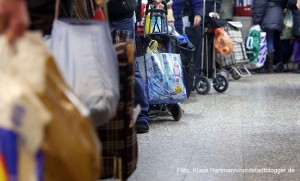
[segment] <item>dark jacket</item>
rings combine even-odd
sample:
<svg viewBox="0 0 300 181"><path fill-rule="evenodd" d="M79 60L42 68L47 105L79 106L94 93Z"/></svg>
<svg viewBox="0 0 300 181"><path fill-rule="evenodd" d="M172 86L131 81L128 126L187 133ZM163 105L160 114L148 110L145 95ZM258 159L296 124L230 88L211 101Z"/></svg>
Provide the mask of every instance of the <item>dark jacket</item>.
<svg viewBox="0 0 300 181"><path fill-rule="evenodd" d="M206 0L206 12L207 16L210 12L214 12L215 11L214 7L215 9L214 4L214 0ZM216 0L216 13L220 14L218 13L220 13L222 0Z"/></svg>
<svg viewBox="0 0 300 181"><path fill-rule="evenodd" d="M287 1L285 0L253 0L252 5L252 16L253 24L256 25L260 25L263 31L273 30L282 31L283 27L283 9L286 5Z"/></svg>
<svg viewBox="0 0 300 181"><path fill-rule="evenodd" d="M290 0L288 4L288 8L292 10L293 18L293 35L296 36L300 36L300 11L297 7L296 5L297 1L295 0Z"/></svg>
<svg viewBox="0 0 300 181"><path fill-rule="evenodd" d="M188 1L190 6L191 6L192 11L193 15L202 15L203 13L203 0L173 0L173 4L172 7L174 16L179 15L181 15L183 12L184 6L185 8L186 1Z"/></svg>
<svg viewBox="0 0 300 181"><path fill-rule="evenodd" d="M136 0L110 0L107 5L108 11L109 21L117 21L122 19L127 18L133 17L134 11L137 9L133 9L129 10L123 5L127 3L136 3L136 7L137 5L137 4Z"/></svg>
<svg viewBox="0 0 300 181"><path fill-rule="evenodd" d="M293 32L292 32L294 36L300 36L300 10L298 9L296 10L294 10L292 11L293 15Z"/></svg>
<svg viewBox="0 0 300 181"><path fill-rule="evenodd" d="M33 30L40 30L45 34L50 34L52 29L53 19L54 21L55 7L55 0L28 0L28 7L29 15L31 20L31 24L30 29ZM68 18L72 17L72 14L73 0L60 0L61 4L60 5L60 10L59 17L62 18Z"/></svg>

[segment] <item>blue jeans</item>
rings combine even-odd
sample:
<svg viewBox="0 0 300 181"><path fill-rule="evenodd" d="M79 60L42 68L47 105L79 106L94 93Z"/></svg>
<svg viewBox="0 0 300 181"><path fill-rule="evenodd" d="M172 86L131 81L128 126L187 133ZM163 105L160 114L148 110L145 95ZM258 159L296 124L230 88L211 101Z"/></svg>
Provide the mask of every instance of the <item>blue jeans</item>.
<svg viewBox="0 0 300 181"><path fill-rule="evenodd" d="M146 121L147 123L150 119L148 113L149 108L149 104L148 99L145 92L145 85L143 80L138 69L138 66L136 61L135 64L134 70L135 77L134 88L135 102L136 106L138 103L141 107L141 111L139 115L138 114L137 122ZM135 29L134 22L133 18L126 18L119 21L110 22L110 28L112 29L116 29L125 30L133 32L133 38L135 38Z"/></svg>

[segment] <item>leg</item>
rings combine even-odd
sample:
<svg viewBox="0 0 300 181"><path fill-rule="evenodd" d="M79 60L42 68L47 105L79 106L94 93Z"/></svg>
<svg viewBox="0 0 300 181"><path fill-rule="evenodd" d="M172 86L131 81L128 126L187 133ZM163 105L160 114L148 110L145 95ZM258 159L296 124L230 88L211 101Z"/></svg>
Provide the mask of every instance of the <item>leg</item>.
<svg viewBox="0 0 300 181"><path fill-rule="evenodd" d="M148 123L150 119L148 113L149 108L149 104L147 96L146 97L144 82L141 76L136 63L135 66L135 78L134 89L135 101L135 105L139 104L141 107L141 111L137 119L137 132L140 133L145 133L149 131L149 128Z"/></svg>

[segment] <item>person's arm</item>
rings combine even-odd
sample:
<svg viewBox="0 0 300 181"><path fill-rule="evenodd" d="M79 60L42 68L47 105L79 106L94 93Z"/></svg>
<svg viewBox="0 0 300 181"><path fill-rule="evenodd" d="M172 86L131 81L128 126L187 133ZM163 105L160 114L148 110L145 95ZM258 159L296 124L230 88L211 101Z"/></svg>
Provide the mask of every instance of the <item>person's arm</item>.
<svg viewBox="0 0 300 181"><path fill-rule="evenodd" d="M6 34L9 40L13 41L17 38L23 35L23 34L27 29L29 25L29 19L27 10L26 1L24 0L0 0L0 33L5 34Z"/></svg>
<svg viewBox="0 0 300 181"><path fill-rule="evenodd" d="M201 21L201 15L203 15L203 0L189 0L190 2L190 4L192 7L194 18L193 26L196 27L198 27L200 25Z"/></svg>
<svg viewBox="0 0 300 181"><path fill-rule="evenodd" d="M174 27L174 20L175 22L173 14L172 5L173 4L172 0L170 0L167 4L168 18L167 16L168 20L168 24Z"/></svg>

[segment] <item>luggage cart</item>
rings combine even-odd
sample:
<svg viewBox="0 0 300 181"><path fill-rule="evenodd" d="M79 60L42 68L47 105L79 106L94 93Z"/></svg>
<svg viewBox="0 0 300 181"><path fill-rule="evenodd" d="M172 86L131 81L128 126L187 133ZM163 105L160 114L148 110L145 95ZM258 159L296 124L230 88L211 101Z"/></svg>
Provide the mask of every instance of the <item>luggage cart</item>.
<svg viewBox="0 0 300 181"><path fill-rule="evenodd" d="M150 8L152 1L148 0L146 7L145 16L146 20L145 24L144 35L139 35L137 38L137 56L143 56L147 53L147 49L157 49L158 52L163 52L170 53L175 50L172 46L170 36L168 32L167 15L167 5L165 1L160 2L164 5L163 9ZM155 117L164 115L168 114L168 115L172 116L175 121L179 121L184 113L183 109L179 102L175 103L150 104L150 117ZM147 81L147 75L146 77L146 83ZM155 114L151 114L152 111ZM145 68L146 71L146 67Z"/></svg>
<svg viewBox="0 0 300 181"><path fill-rule="evenodd" d="M207 49L207 47L205 51L205 38L207 38L207 33L214 31L215 28L218 28L224 26L224 21L218 21L222 23L218 24L219 23L213 20L217 18L215 18L208 16L206 16L206 0L203 0L203 6L202 35L202 39L201 41L202 45L201 60L200 75L195 76L195 80L194 87L198 94L206 95L210 90L211 86L210 80L209 82L208 78L204 75L204 66L205 52ZM213 63L213 73L212 77L213 81L212 85L217 92L221 93L225 92L228 88L229 87L229 83L227 79L228 78L223 75L217 72L216 67L216 55L214 47L213 50L213 55L212 59ZM216 12L216 0L214 0L214 12Z"/></svg>

